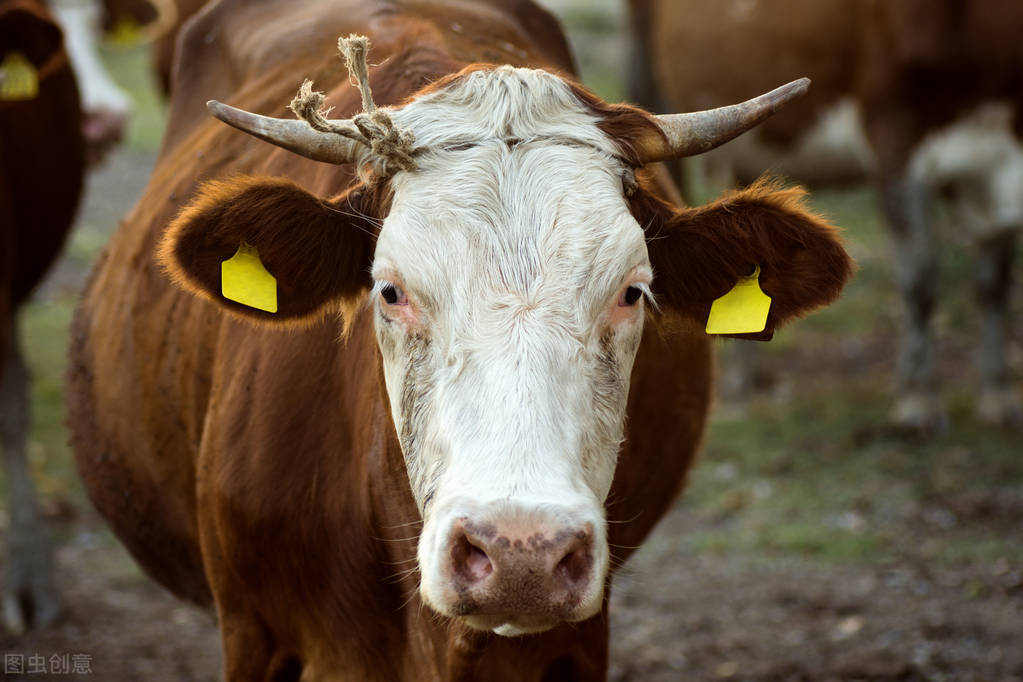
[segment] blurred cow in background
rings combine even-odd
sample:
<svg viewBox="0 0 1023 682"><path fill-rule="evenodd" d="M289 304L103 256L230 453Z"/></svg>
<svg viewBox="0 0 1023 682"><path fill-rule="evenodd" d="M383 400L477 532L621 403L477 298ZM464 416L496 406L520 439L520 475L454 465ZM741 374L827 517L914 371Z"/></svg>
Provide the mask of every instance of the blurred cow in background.
<svg viewBox="0 0 1023 682"><path fill-rule="evenodd" d="M688 110L716 107L795 76L810 75L814 88L781 117L770 120L750 135L708 156L729 166L739 180L748 181L768 168L812 183L854 179L871 174L876 178L896 249L896 277L909 314L899 362L900 394L892 415L897 423L926 432L943 428L946 421L935 374L930 324L938 290L937 244L932 233L932 217L939 192L950 197L951 214L977 240L976 295L984 319L979 354L981 389L977 410L982 419L1016 425L1023 419L1023 404L1011 381L1005 358L1005 329L1012 260L1023 211L1023 4L991 0L728 0L712 3L696 0L630 0L634 28L637 99L656 106L662 98L669 108ZM649 69L655 78L643 80L642 70Z"/></svg>
<svg viewBox="0 0 1023 682"><path fill-rule="evenodd" d="M105 34L118 38L152 43L153 68L163 93L169 96L176 38L184 23L202 8L207 0L46 0L54 16L64 31L66 44L80 89L83 107L83 123L90 165L99 162L124 136L132 109L131 98L114 80L100 59L98 47Z"/></svg>
<svg viewBox="0 0 1023 682"><path fill-rule="evenodd" d="M134 37L152 43L154 70L163 94L169 95L176 40L184 24L206 4L209 0L103 0L102 27L104 31L117 37L127 34L129 38Z"/></svg>
<svg viewBox="0 0 1023 682"><path fill-rule="evenodd" d="M113 79L99 57L98 46L102 37L101 24L106 11L99 0L46 0L49 8L64 34L64 42L78 85L81 99L83 133L87 144L87 159L90 165L98 163L124 136L132 107L131 98Z"/></svg>
<svg viewBox="0 0 1023 682"><path fill-rule="evenodd" d="M17 313L59 252L73 220L82 190L86 155L79 95L60 29L43 4L36 0L0 0L0 83L0 362L0 446L3 450L10 514L4 570L2 614L5 626L18 633L30 624L48 624L60 614L60 603L52 578L50 543L30 475L26 454L29 423L28 372L19 347Z"/></svg>
<svg viewBox="0 0 1023 682"><path fill-rule="evenodd" d="M86 168L102 160L123 136L132 106L129 97L113 80L100 59L101 20L111 27L115 22L160 25L161 11L145 0L26 0L0 0L0 249L0 444L3 450L11 517L3 589L2 621L12 632L53 621L61 610L52 575L50 544L25 455L29 425L29 376L20 348L17 315L58 255L73 222L83 189Z"/></svg>

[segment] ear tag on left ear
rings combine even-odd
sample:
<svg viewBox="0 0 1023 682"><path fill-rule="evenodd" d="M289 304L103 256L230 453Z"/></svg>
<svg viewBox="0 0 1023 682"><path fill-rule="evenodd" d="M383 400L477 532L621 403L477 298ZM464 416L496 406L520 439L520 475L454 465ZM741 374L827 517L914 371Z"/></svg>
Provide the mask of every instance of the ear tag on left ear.
<svg viewBox="0 0 1023 682"><path fill-rule="evenodd" d="M12 51L6 55L0 63L0 101L15 101L35 99L38 95L39 84L37 71L33 64L19 51Z"/></svg>
<svg viewBox="0 0 1023 682"><path fill-rule="evenodd" d="M762 332L765 328L772 299L761 290L759 283L760 268L758 264L753 274L742 279L727 293L713 302L705 329L708 334L734 334Z"/></svg>
<svg viewBox="0 0 1023 682"><path fill-rule="evenodd" d="M134 46L142 42L143 35L140 26L132 19L126 18L117 22L109 33L107 37L111 44L117 47L126 48Z"/></svg>
<svg viewBox="0 0 1023 682"><path fill-rule="evenodd" d="M276 278L267 271L259 258L257 249L243 241L237 251L232 257L221 264L222 285L222 295L226 298L250 307L275 314L278 310Z"/></svg>

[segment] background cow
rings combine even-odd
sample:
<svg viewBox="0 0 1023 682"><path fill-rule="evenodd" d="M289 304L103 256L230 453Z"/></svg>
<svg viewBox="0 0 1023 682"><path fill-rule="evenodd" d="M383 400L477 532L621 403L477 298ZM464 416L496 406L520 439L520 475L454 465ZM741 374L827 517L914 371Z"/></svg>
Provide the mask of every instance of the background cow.
<svg viewBox="0 0 1023 682"><path fill-rule="evenodd" d="M91 165L100 162L125 135L132 107L130 97L115 81L102 63L99 53L99 44L102 38L101 25L107 9L119 12L124 9L116 5L106 9L100 0L47 0L47 5L64 33L66 47L79 88L81 101L83 133L87 143L87 159ZM139 6L149 7L148 3L137 2Z"/></svg>
<svg viewBox="0 0 1023 682"><path fill-rule="evenodd" d="M27 456L27 436L29 425L28 372L21 352L17 314L58 254L72 223L81 193L85 163L85 145L77 86L63 43L61 30L41 2L30 0L3 0L0 4L0 63L15 53L22 55L36 73L37 87L15 87L13 72L5 69L0 84L0 322L0 441L3 452L10 511L3 589L3 622L11 630L20 631L30 624L51 623L61 611L52 576L50 543L29 471Z"/></svg>
<svg viewBox="0 0 1023 682"><path fill-rule="evenodd" d="M556 72L571 73L573 64L555 20L532 3L500 1L476 5L227 1L206 8L182 33L168 133L151 183L98 262L74 323L68 390L69 415L79 469L96 505L145 569L179 596L218 607L228 679L601 679L607 667L606 594L611 549L621 561L640 543L680 489L701 437L710 396L710 339L702 332L711 303L759 265L761 285L774 299L762 338L787 319L834 299L851 268L832 227L804 209L799 192L760 185L697 209L677 209L660 200L643 162L704 150L740 131L711 117L655 120L636 108L608 105ZM375 44L369 78L377 104L397 107L331 123L316 115L321 102L306 89L293 106L310 122L265 119L214 104L218 117L308 158L270 147L209 120L202 101L212 96L246 109L284 116L295 81L310 75L341 115L354 115L365 101L324 46L352 31L370 34ZM252 247L277 282L273 314L224 298L221 263ZM759 104L744 127L774 108Z"/></svg>
<svg viewBox="0 0 1023 682"><path fill-rule="evenodd" d="M838 0L831 2L772 0L733 0L709 4L694 0L633 0L637 68L651 68L658 90L637 90L637 97L655 102L659 96L676 109L702 109L744 97L768 84L805 74L813 78L814 88L784 116L770 121L739 143L717 151L719 162L732 168L740 179L749 180L767 168L813 181L849 180L873 171L880 189L882 205L894 238L896 278L908 312L899 365L900 395L892 415L897 422L924 431L944 428L946 419L934 366L932 318L938 291L937 242L933 234L935 203L942 192L949 196L951 217L977 241L976 296L983 318L978 355L982 387L976 407L980 417L996 423L1020 424L1023 406L1005 361L1006 314L1017 234L1023 221L1023 98L1023 42L1023 6L991 0ZM863 128L856 124L857 105Z"/></svg>

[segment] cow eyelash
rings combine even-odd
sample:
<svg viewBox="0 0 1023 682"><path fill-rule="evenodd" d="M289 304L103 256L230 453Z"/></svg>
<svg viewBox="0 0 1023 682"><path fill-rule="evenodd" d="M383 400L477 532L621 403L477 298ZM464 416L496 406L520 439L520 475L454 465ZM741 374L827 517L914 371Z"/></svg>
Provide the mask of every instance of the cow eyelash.
<svg viewBox="0 0 1023 682"><path fill-rule="evenodd" d="M408 301L407 296L401 287L391 283L384 283L380 290L380 296L387 305L408 305Z"/></svg>

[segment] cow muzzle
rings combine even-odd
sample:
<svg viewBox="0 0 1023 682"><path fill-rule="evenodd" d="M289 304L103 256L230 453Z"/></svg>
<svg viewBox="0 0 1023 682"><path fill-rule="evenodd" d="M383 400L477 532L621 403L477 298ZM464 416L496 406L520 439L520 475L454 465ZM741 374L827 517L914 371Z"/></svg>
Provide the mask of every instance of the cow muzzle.
<svg viewBox="0 0 1023 682"><path fill-rule="evenodd" d="M449 516L439 530L433 553L421 546L420 562L423 573L422 593L426 602L445 615L457 617L473 628L493 631L500 635L513 636L546 630L562 622L574 622L593 616L601 608L608 553L602 519L589 518L585 512L546 505L541 509L522 510L503 503L496 509L468 515L463 509Z"/></svg>

